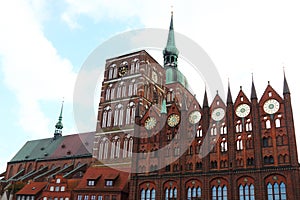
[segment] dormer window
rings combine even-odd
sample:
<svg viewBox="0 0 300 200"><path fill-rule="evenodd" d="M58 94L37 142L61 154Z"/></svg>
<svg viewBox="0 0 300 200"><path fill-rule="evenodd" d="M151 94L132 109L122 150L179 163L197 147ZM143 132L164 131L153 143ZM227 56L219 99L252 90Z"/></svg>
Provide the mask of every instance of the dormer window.
<svg viewBox="0 0 300 200"><path fill-rule="evenodd" d="M56 183L60 183L61 181L62 180L58 178L57 180L56 178Z"/></svg>
<svg viewBox="0 0 300 200"><path fill-rule="evenodd" d="M88 180L87 183L88 186L95 186L95 180Z"/></svg>
<svg viewBox="0 0 300 200"><path fill-rule="evenodd" d="M105 182L105 186L112 187L113 185L113 180L106 180Z"/></svg>

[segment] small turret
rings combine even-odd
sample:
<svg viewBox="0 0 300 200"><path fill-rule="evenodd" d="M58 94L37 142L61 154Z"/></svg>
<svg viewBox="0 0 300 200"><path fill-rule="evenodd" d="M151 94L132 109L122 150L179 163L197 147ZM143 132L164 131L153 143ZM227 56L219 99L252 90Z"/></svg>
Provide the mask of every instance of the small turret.
<svg viewBox="0 0 300 200"><path fill-rule="evenodd" d="M175 40L173 24L173 11L171 14L171 20L170 24L168 37L167 44L163 52L164 58L164 66L166 67L170 67L177 68L177 60L179 52L177 48L176 49Z"/></svg>
<svg viewBox="0 0 300 200"><path fill-rule="evenodd" d="M55 126L54 140L57 139L57 138L62 136L62 130L63 128L62 119L63 105L64 101L62 101L61 109L58 121Z"/></svg>
<svg viewBox="0 0 300 200"><path fill-rule="evenodd" d="M230 87L230 85L228 81L228 86L227 99L227 104L229 104L233 103L232 98Z"/></svg>
<svg viewBox="0 0 300 200"><path fill-rule="evenodd" d="M284 96L286 94L290 94L290 92L288 84L286 79L285 72L284 73L284 81L283 92Z"/></svg>
<svg viewBox="0 0 300 200"><path fill-rule="evenodd" d="M253 74L252 76L252 81L251 94L251 101L253 99L257 99L257 96L255 87L253 78Z"/></svg>

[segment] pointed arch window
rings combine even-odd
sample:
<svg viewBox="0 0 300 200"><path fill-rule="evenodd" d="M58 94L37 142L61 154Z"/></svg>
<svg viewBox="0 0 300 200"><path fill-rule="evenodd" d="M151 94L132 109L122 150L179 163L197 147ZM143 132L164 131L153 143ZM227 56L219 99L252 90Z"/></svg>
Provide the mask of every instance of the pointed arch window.
<svg viewBox="0 0 300 200"><path fill-rule="evenodd" d="M236 146L237 150L243 150L243 144L242 137L240 136L237 137Z"/></svg>
<svg viewBox="0 0 300 200"><path fill-rule="evenodd" d="M134 74L135 66L134 59L131 64L130 70L130 74Z"/></svg>
<svg viewBox="0 0 300 200"><path fill-rule="evenodd" d="M131 97L133 93L133 83L130 83L128 87L128 96Z"/></svg>
<svg viewBox="0 0 300 200"><path fill-rule="evenodd" d="M156 193L155 189L152 189L151 192L151 200L155 200Z"/></svg>
<svg viewBox="0 0 300 200"><path fill-rule="evenodd" d="M123 107L122 105L119 110L119 126L122 126L123 124L123 116L124 112Z"/></svg>
<svg viewBox="0 0 300 200"><path fill-rule="evenodd" d="M217 131L216 126L214 123L211 129L211 135L217 135Z"/></svg>
<svg viewBox="0 0 300 200"><path fill-rule="evenodd" d="M105 110L103 113L102 122L102 127L105 128L106 126L107 120L107 116L108 112L107 114L108 111Z"/></svg>
<svg viewBox="0 0 300 200"><path fill-rule="evenodd" d="M250 184L245 184L247 185L242 186L244 185L240 185L239 188L239 199L242 200L255 200L254 189L254 185L252 184L248 185Z"/></svg>
<svg viewBox="0 0 300 200"><path fill-rule="evenodd" d="M268 200L286 200L287 198L286 190L286 186L285 183L281 182L280 185L276 182L274 184L268 183L267 186L267 192Z"/></svg>
<svg viewBox="0 0 300 200"><path fill-rule="evenodd" d="M107 88L106 93L106 100L109 100L110 99L110 95L111 89L109 88Z"/></svg>
<svg viewBox="0 0 300 200"><path fill-rule="evenodd" d="M129 140L128 153L128 157L132 157L132 152L133 144L133 140L132 136Z"/></svg>
<svg viewBox="0 0 300 200"><path fill-rule="evenodd" d="M165 191L165 200L176 200L178 195L177 192L177 188L175 187L173 188L166 188Z"/></svg>
<svg viewBox="0 0 300 200"><path fill-rule="evenodd" d="M125 83L122 87L122 97L126 97L126 86Z"/></svg>
<svg viewBox="0 0 300 200"><path fill-rule="evenodd" d="M109 70L108 79L112 79L113 77L114 68L112 67L110 67Z"/></svg>
<svg viewBox="0 0 300 200"><path fill-rule="evenodd" d="M118 72L116 65L114 65L113 76L113 78L116 78L117 76L117 70Z"/></svg>
<svg viewBox="0 0 300 200"><path fill-rule="evenodd" d="M227 200L227 187L225 184L223 187L219 186L218 187L214 186L212 188L212 200Z"/></svg>
<svg viewBox="0 0 300 200"><path fill-rule="evenodd" d="M220 148L221 152L227 152L228 148L227 147L227 142L225 138L222 138L222 140L220 144L221 150Z"/></svg>
<svg viewBox="0 0 300 200"><path fill-rule="evenodd" d="M143 188L141 191L141 200L145 200L145 190Z"/></svg>
<svg viewBox="0 0 300 200"><path fill-rule="evenodd" d="M126 122L124 123L129 124L130 124L131 114L130 115L131 108L129 107L127 107L126 112Z"/></svg>
<svg viewBox="0 0 300 200"><path fill-rule="evenodd" d="M104 108L104 111L102 117L102 126L103 128L107 127L110 127L111 123L111 110L110 106L108 106Z"/></svg>
<svg viewBox="0 0 300 200"><path fill-rule="evenodd" d="M120 98L121 96L122 86L120 84L117 88L117 98Z"/></svg>
<svg viewBox="0 0 300 200"><path fill-rule="evenodd" d="M114 136L111 146L111 157L112 159L117 158L119 158L120 154L120 138L116 136L115 138Z"/></svg>
<svg viewBox="0 0 300 200"><path fill-rule="evenodd" d="M281 119L279 118L278 117L275 121L275 127L277 128L281 127Z"/></svg>
<svg viewBox="0 0 300 200"><path fill-rule="evenodd" d="M199 126L196 133L196 137L202 137L202 128L203 127Z"/></svg>
<svg viewBox="0 0 300 200"><path fill-rule="evenodd" d="M268 118L265 122L265 125L266 129L270 129L271 127L271 123L269 119Z"/></svg>
<svg viewBox="0 0 300 200"><path fill-rule="evenodd" d="M143 200L155 200L156 194L156 190L154 189L149 190L151 189L142 189L140 193L140 199Z"/></svg>
<svg viewBox="0 0 300 200"><path fill-rule="evenodd" d="M137 87L138 89L137 83L134 83L133 86L133 95L137 95Z"/></svg>
<svg viewBox="0 0 300 200"><path fill-rule="evenodd" d="M140 64L138 60L137 59L135 66L135 72L138 73L140 68Z"/></svg>
<svg viewBox="0 0 300 200"><path fill-rule="evenodd" d="M246 131L252 131L252 124L250 119L249 118L246 122Z"/></svg>
<svg viewBox="0 0 300 200"><path fill-rule="evenodd" d="M126 158L128 155L128 151L129 139L130 139L128 135L126 135L124 140L123 147L123 158Z"/></svg>
<svg viewBox="0 0 300 200"><path fill-rule="evenodd" d="M227 128L225 124L226 123L222 123L222 126L220 128L220 134L222 135L223 134L227 134Z"/></svg>
<svg viewBox="0 0 300 200"><path fill-rule="evenodd" d="M114 126L117 126L118 124L119 114L119 110L117 109L115 109L114 114Z"/></svg>
<svg viewBox="0 0 300 200"><path fill-rule="evenodd" d="M110 100L111 98L113 100L115 97L115 88L111 88Z"/></svg>
<svg viewBox="0 0 300 200"><path fill-rule="evenodd" d="M104 148L104 144L106 140L107 139L103 139L100 141L99 148L98 158L101 159L103 158Z"/></svg>
<svg viewBox="0 0 300 200"><path fill-rule="evenodd" d="M124 115L123 105L119 104L115 107L114 116L114 126L119 126L117 125L122 126L123 124L123 113Z"/></svg>
<svg viewBox="0 0 300 200"><path fill-rule="evenodd" d="M236 133L241 133L243 131L243 127L241 122L242 121L238 120L236 126Z"/></svg>
<svg viewBox="0 0 300 200"><path fill-rule="evenodd" d="M104 142L104 148L103 159L107 159L108 157L108 149L109 141L106 139Z"/></svg>

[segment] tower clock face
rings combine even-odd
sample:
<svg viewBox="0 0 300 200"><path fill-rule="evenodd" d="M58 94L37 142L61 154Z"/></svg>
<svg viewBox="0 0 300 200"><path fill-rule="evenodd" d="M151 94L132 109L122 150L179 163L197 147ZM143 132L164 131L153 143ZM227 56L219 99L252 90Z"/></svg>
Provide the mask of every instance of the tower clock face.
<svg viewBox="0 0 300 200"><path fill-rule="evenodd" d="M219 121L223 119L225 115L225 110L222 108L215 108L217 109L213 110L212 115L212 119L215 121Z"/></svg>
<svg viewBox="0 0 300 200"><path fill-rule="evenodd" d="M128 67L129 66L126 65L119 67L118 72L119 76L123 76L127 73Z"/></svg>
<svg viewBox="0 0 300 200"><path fill-rule="evenodd" d="M157 120L153 117L148 117L145 122L145 127L147 130L151 130L152 129L156 126Z"/></svg>
<svg viewBox="0 0 300 200"><path fill-rule="evenodd" d="M278 111L280 107L280 103L276 100L274 99L270 99L266 101L263 106L263 110L267 113L269 114L273 114L277 112Z"/></svg>
<svg viewBox="0 0 300 200"><path fill-rule="evenodd" d="M236 115L239 117L243 118L249 115L250 111L250 106L246 104L242 104L238 106L236 110Z"/></svg>
<svg viewBox="0 0 300 200"><path fill-rule="evenodd" d="M179 124L180 119L179 115L175 114L172 114L168 117L167 122L170 127L174 127Z"/></svg>
<svg viewBox="0 0 300 200"><path fill-rule="evenodd" d="M189 117L189 121L191 124L195 124L199 122L201 118L201 113L198 111L194 111L190 113Z"/></svg>
<svg viewBox="0 0 300 200"><path fill-rule="evenodd" d="M158 80L158 78L157 73L153 71L152 74L152 79L156 84Z"/></svg>

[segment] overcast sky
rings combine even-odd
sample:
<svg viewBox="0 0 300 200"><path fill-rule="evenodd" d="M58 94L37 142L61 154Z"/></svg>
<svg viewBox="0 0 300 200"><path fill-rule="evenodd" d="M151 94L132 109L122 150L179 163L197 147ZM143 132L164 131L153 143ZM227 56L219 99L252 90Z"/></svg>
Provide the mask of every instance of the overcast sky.
<svg viewBox="0 0 300 200"><path fill-rule="evenodd" d="M57 121L63 96L65 100L65 107L63 115L64 134L71 134L77 132L73 117L73 96L74 84L79 71L85 60L94 49L113 36L124 31L143 28L160 28L167 29L169 25L171 5L173 5L175 30L191 39L201 46L215 64L221 76L225 89L229 78L233 97L235 98L241 85L246 94L250 96L251 76L253 72L256 88L259 98L264 91L269 80L274 89L281 95L283 86L283 67L284 67L292 95L292 100L295 119L297 139L300 143L299 125L300 115L300 92L297 87L299 83L300 51L300 5L300 1L258 0L247 1L243 0L214 0L210 1L198 0L168 0L164 1L158 0L147 1L135 0L121 1L97 0L63 0L59 1L51 0L7 0L0 2L0 101L1 140L0 149L0 169L4 172L6 164L22 146L26 141L53 136L54 126ZM95 125L86 127L86 131L95 131ZM201 103L203 95L197 95Z"/></svg>

